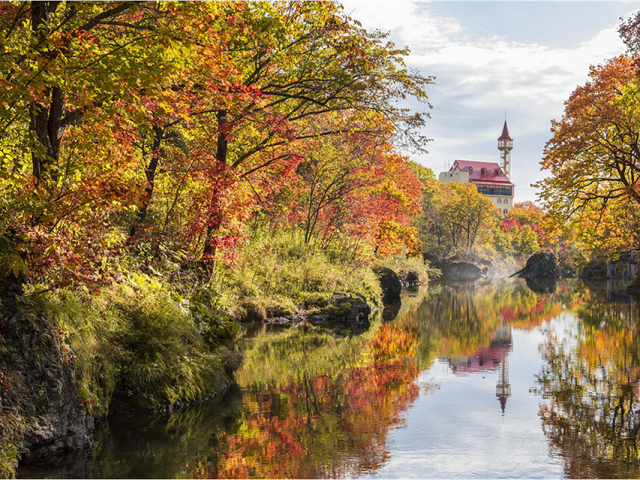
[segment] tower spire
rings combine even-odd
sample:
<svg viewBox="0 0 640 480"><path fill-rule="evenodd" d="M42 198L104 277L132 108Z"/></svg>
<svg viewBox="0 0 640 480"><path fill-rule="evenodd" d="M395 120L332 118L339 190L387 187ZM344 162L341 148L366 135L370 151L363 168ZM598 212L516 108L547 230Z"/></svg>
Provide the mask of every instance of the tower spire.
<svg viewBox="0 0 640 480"><path fill-rule="evenodd" d="M513 140L510 136L507 124L506 117L503 128L502 133L498 139L498 148L500 152L501 162L501 166L506 175L510 178L511 174L511 151L513 148ZM505 111L505 118L506 116L506 109Z"/></svg>

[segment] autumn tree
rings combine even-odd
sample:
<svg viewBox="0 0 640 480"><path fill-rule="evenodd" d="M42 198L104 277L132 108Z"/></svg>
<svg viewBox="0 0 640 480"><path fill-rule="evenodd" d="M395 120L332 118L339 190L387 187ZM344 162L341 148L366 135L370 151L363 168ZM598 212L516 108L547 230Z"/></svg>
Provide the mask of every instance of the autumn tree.
<svg viewBox="0 0 640 480"><path fill-rule="evenodd" d="M64 279L62 283L80 281L100 282L105 260L119 249L119 235L114 220L133 205L141 203L140 216L143 221L154 184L154 165L162 154L162 134L170 138L177 145L177 132L165 132L166 124L184 116L184 105L194 102L188 95L195 81L192 77L188 86L180 83L180 72L185 69L185 61L194 60L194 46L202 36L211 36L222 7L201 4L33 2L2 4L0 27L4 39L0 64L4 93L0 101L0 131L3 155L1 165L4 182L0 183L4 203L0 235L6 240L2 264L20 277L28 271L32 279ZM145 148L145 137L151 137L151 146ZM145 174L142 178L136 176L136 170ZM182 29L180 20L189 25Z"/></svg>
<svg viewBox="0 0 640 480"><path fill-rule="evenodd" d="M417 131L424 123L423 115L408 112L398 106L398 100L410 95L423 103L428 101L424 89L433 80L405 68L403 57L409 52L405 49L398 49L379 32L370 34L344 12L340 5L328 2L290 2L273 4L261 3L250 4L243 19L252 35L239 35L233 43L233 62L242 70L237 84L260 92L260 99L234 112L222 107L215 113L218 127L216 157L219 162L238 170L243 177L276 162L294 158L296 142L318 136L325 136L354 131L351 125L334 123L328 129L318 132L314 117L332 112L356 112L362 115L372 112L383 114L396 128L400 140L416 148L422 148L427 140ZM204 254L211 256L215 253L215 239L221 220L214 212L209 222Z"/></svg>
<svg viewBox="0 0 640 480"><path fill-rule="evenodd" d="M460 184L451 182L448 186L452 193L452 198L443 205L440 214L440 221L452 246L458 248L469 250L473 248L482 232L490 228L498 217L498 212L491 200L478 192L475 185L471 183Z"/></svg>
<svg viewBox="0 0 640 480"><path fill-rule="evenodd" d="M421 165L413 161L411 167L414 173L421 183L421 203L422 213L416 220L416 227L420 239L422 243L422 251L437 256L444 245L445 233L444 225L439 220L439 213L442 206L451 196L451 191L443 184L437 180L432 170Z"/></svg>
<svg viewBox="0 0 640 480"><path fill-rule="evenodd" d="M640 112L638 108L640 97L636 85L635 67L632 59L626 56L620 56L590 69L590 81L575 90L565 104L565 112L562 120L552 122L552 137L546 145L542 165L552 175L537 183L545 206L557 224L573 217L584 219L595 217L596 221L604 217L612 204L620 204L628 202L640 203L640 188L638 182L640 178L639 119Z"/></svg>

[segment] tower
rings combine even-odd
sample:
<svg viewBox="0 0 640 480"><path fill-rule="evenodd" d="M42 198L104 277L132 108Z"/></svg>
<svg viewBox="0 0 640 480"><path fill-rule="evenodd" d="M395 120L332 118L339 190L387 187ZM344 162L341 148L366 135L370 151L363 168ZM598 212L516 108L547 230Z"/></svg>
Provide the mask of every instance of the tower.
<svg viewBox="0 0 640 480"><path fill-rule="evenodd" d="M513 139L510 137L508 129L506 119L501 136L498 139L498 148L500 152L501 160L501 166L508 178L511 178L511 151L513 148Z"/></svg>

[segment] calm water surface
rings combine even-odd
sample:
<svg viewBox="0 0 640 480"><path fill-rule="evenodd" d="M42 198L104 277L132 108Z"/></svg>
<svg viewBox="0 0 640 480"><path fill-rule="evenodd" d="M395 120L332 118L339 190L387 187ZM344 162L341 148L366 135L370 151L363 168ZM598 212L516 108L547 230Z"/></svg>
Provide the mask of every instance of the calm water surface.
<svg viewBox="0 0 640 480"><path fill-rule="evenodd" d="M56 465L22 467L21 477L163 478L344 477L494 478L503 477L553 478L564 477L637 478L640 474L638 445L640 358L638 308L616 283L587 285L576 281L560 283L552 294L537 294L519 279L466 286L438 285L404 295L402 305L389 308L375 319L368 331L357 335L325 331L257 329L245 341L246 362L236 375L238 386L231 389L219 404L204 404L172 416L113 416L98 429L94 450L59 459Z"/></svg>

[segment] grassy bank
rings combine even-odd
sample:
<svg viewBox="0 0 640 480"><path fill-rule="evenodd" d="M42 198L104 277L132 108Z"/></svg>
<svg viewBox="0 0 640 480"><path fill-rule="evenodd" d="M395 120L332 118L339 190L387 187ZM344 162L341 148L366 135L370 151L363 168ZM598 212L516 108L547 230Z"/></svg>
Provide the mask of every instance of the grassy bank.
<svg viewBox="0 0 640 480"><path fill-rule="evenodd" d="M258 321L268 317L292 315L324 306L328 298L335 292L362 294L372 306L381 306L381 290L378 280L371 267L376 263L372 256L355 256L347 249L318 249L311 245L305 245L284 235L273 236L263 236L252 239L250 247L245 248L237 260L228 265L219 267L215 273L213 283L220 285L228 302L230 314L239 321Z"/></svg>
<svg viewBox="0 0 640 480"><path fill-rule="evenodd" d="M75 368L79 397L93 415L100 416L107 413L112 396L116 390L142 409L159 409L168 407L178 402L192 402L209 396L230 381L224 367L232 367L235 338L240 329L236 324L223 316L205 315L203 305L183 296L160 278L137 273L127 275L120 283L102 291L99 295L92 295L82 289L35 297L26 308L30 313L44 312L54 328L65 361Z"/></svg>

